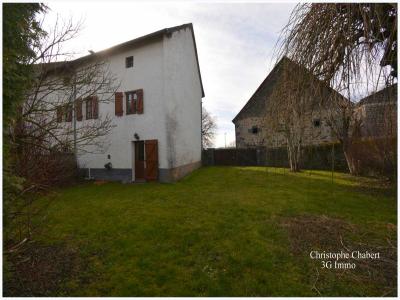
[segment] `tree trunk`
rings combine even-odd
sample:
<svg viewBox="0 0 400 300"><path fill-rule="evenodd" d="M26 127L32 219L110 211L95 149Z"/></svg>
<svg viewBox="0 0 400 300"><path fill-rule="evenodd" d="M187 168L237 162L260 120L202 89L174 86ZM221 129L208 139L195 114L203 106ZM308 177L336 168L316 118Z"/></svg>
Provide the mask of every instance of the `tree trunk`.
<svg viewBox="0 0 400 300"><path fill-rule="evenodd" d="M359 175L360 173L360 166L359 161L355 152L356 151L353 151L350 143L348 142L344 143L343 144L343 150L350 174L355 175Z"/></svg>
<svg viewBox="0 0 400 300"><path fill-rule="evenodd" d="M291 142L288 141L287 152L288 150L288 158L291 172L299 172L300 170L299 166L300 154L300 150L301 148L299 144L297 147L294 147Z"/></svg>

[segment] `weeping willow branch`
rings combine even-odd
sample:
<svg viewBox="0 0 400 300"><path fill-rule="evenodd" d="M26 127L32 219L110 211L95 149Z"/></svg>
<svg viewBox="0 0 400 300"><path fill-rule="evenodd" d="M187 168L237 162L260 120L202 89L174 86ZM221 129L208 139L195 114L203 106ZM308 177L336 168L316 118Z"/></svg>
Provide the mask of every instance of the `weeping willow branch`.
<svg viewBox="0 0 400 300"><path fill-rule="evenodd" d="M311 89L314 98L320 99L320 103L328 112L328 122L338 141L342 144L348 164L351 173L357 173L354 162L354 158L349 151L351 145L361 124L354 111L355 104L360 98L376 91L383 86L389 86L397 81L397 4L365 3L323 3L311 4L307 3L297 5L291 15L288 23L283 29L275 50L278 61L286 56L304 68L322 84L340 93L331 93L325 96L318 85L314 85ZM305 79L300 76L297 80L300 87L300 96L310 89L299 84ZM300 98L296 100L301 106Z"/></svg>

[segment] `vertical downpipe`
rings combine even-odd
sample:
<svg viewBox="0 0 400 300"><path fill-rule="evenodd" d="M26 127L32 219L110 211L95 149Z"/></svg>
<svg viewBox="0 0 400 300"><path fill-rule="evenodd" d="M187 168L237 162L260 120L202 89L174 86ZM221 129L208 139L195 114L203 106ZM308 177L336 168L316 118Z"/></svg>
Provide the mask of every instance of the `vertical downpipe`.
<svg viewBox="0 0 400 300"><path fill-rule="evenodd" d="M201 107L200 112L200 118L201 116L200 121L201 124L200 129L200 133L201 139L200 138L201 147L202 152L203 150L203 145L202 134L203 136L202 131L203 128L201 127L203 126L202 121L202 107L203 103L201 102L203 101L201 98L200 109Z"/></svg>
<svg viewBox="0 0 400 300"><path fill-rule="evenodd" d="M74 154L77 166L78 166L77 153L77 139L76 124L77 120L76 111L76 76L74 76L73 87L72 99L73 107L73 126L74 144Z"/></svg>
<svg viewBox="0 0 400 300"><path fill-rule="evenodd" d="M203 136L202 138L203 134L202 131L203 127L202 120L202 107L203 103L201 102L203 101L201 98L200 107L200 142L201 146L200 144L201 153L200 160L202 166L203 164L203 150L204 152L203 145Z"/></svg>

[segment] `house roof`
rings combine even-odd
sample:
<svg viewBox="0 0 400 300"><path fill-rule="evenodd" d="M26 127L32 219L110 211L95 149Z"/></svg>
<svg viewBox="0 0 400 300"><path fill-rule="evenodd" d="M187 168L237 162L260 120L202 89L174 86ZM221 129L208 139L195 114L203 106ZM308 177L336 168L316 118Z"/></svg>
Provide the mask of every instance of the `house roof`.
<svg viewBox="0 0 400 300"><path fill-rule="evenodd" d="M362 105L379 103L386 102L397 102L397 83L391 85L360 100L358 103L359 106Z"/></svg>
<svg viewBox="0 0 400 300"><path fill-rule="evenodd" d="M192 34L195 52L196 60L202 93L202 97L205 97L204 91L200 69L194 31L192 23L188 23L177 26L166 28L151 33L131 40L91 54L70 61L64 62L55 62L46 64L42 64L42 66L46 66L46 72L50 72L66 68L72 68L84 62L94 60L125 51L125 50L141 46L155 41L161 38L165 35L168 36L177 31L188 28L190 29Z"/></svg>
<svg viewBox="0 0 400 300"><path fill-rule="evenodd" d="M320 81L316 76L312 75L308 69L302 66L285 56L274 66L272 70L263 81L247 102L231 122L235 123L239 119L241 115L251 108L258 101L260 101L260 97L258 97L258 93L265 88L269 94L272 90L272 88L275 84L277 82L278 76L284 65L290 68L297 69L304 73L310 75L321 84L326 87L329 92L335 93L341 96L341 98L345 99L345 97L329 86Z"/></svg>

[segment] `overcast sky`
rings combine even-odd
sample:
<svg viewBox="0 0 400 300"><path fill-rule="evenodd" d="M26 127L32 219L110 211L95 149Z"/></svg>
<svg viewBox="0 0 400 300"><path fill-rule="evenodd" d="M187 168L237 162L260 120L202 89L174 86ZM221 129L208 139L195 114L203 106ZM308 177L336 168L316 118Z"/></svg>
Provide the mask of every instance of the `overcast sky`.
<svg viewBox="0 0 400 300"><path fill-rule="evenodd" d="M98 51L109 47L164 28L192 22L194 28L205 95L203 102L205 107L216 119L218 128L215 143L216 147L225 146L225 133L228 144L235 139L234 127L231 121L247 101L272 68L274 63L273 50L281 29L287 23L291 10L295 7L294 3L190 3L98 2L49 2L50 11L46 17L46 26L52 26L57 15L65 20L71 18L77 22L82 20L84 25L78 37L68 43L68 49L74 51L79 56L88 54L88 50Z"/></svg>

